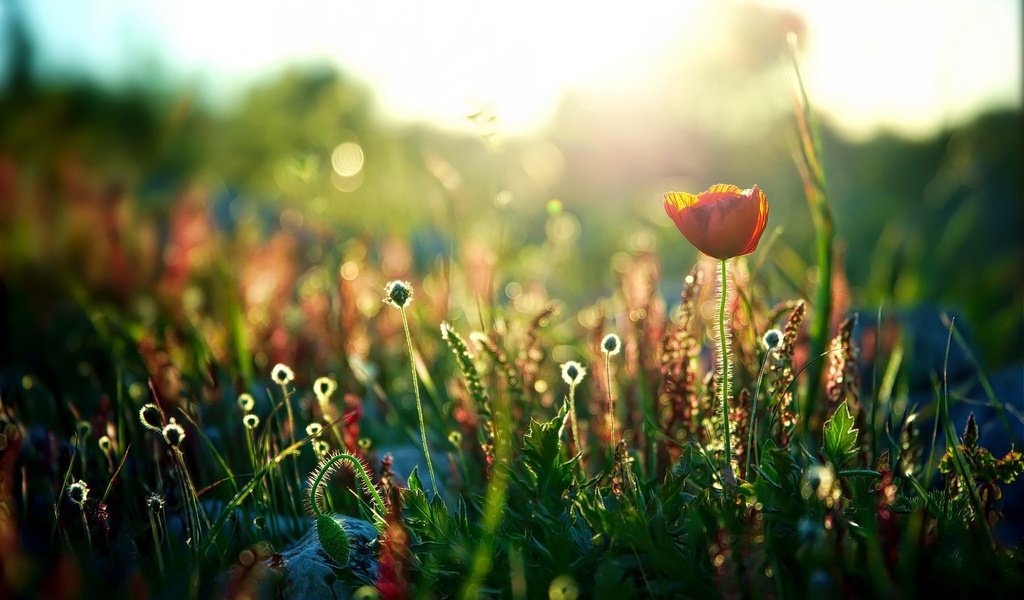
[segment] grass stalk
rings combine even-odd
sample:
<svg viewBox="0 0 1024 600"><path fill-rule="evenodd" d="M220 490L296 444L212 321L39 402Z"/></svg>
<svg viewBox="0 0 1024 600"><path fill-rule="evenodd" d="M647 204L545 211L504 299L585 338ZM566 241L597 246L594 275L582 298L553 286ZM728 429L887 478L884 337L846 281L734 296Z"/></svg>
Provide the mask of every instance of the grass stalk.
<svg viewBox="0 0 1024 600"><path fill-rule="evenodd" d="M419 390L419 382L415 364L414 351L406 311L404 306L400 306L399 309L401 314L406 341L410 364L410 369L417 410L419 424L423 451L425 456L431 481L433 492L438 494L438 488L430 454L428 446L421 398Z"/></svg>
<svg viewBox="0 0 1024 600"><path fill-rule="evenodd" d="M743 476L749 480L751 459L755 454L754 442L756 422L756 416L759 393L763 379L764 374L769 357L775 350L770 348L766 351L760 367L753 395L748 428L748 436L746 448L746 458Z"/></svg>
<svg viewBox="0 0 1024 600"><path fill-rule="evenodd" d="M612 383L610 367L610 352L604 352L606 382L608 397L608 424L611 444L610 444L613 460L618 442L616 407L612 387Z"/></svg>
<svg viewBox="0 0 1024 600"><path fill-rule="evenodd" d="M484 501L481 542L475 550L469 573L460 595L464 600L474 600L480 596L482 591L482 583L493 566L494 555L493 548L498 530L504 520L508 493L510 466L512 455L512 438L513 432L508 394L499 394L496 400L502 404L495 407L495 463L488 485Z"/></svg>
<svg viewBox="0 0 1024 600"><path fill-rule="evenodd" d="M577 385L575 381L570 383L569 392L569 410L570 422L576 454L583 452L582 440L580 436L575 405L575 392Z"/></svg>
<svg viewBox="0 0 1024 600"><path fill-rule="evenodd" d="M165 572L165 568L162 549L161 546L162 545L161 538L158 531L158 525L153 511L148 509L150 527L153 539L154 549L156 554L158 566L161 573Z"/></svg>
<svg viewBox="0 0 1024 600"><path fill-rule="evenodd" d="M791 33L788 40L795 81L794 99L797 125L799 130L799 155L796 162L802 179L815 230L815 250L817 277L813 316L810 325L810 356L818 356L825 352L828 344L829 324L832 306L831 283L832 278L834 226L828 200L825 169L821 154L822 146L818 124L810 105L799 64L796 34ZM809 367L805 387L801 395L799 428L804 431L811 425L809 421L817 407L821 392L820 386L824 363L815 363Z"/></svg>
<svg viewBox="0 0 1024 600"><path fill-rule="evenodd" d="M80 512L82 524L86 537L89 548L92 549L92 545L91 532L89 528L88 522L85 511L84 505L80 505Z"/></svg>
<svg viewBox="0 0 1024 600"><path fill-rule="evenodd" d="M62 501L68 487L71 477L72 469L74 465L77 452L79 448L80 439L76 434L76 442L72 451L72 455L69 460L69 464L62 481L61 490L54 505L54 521L51 532L51 539L55 536L60 520L60 510Z"/></svg>

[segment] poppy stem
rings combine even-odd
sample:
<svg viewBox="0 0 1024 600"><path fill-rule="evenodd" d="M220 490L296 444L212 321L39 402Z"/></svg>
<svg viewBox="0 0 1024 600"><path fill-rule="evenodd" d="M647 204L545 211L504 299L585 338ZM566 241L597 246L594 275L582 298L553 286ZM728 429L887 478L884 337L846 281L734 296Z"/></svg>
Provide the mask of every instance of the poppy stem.
<svg viewBox="0 0 1024 600"><path fill-rule="evenodd" d="M731 461L732 457L729 421L730 372L729 353L729 333L726 327L725 315L728 291L727 268L727 259L720 259L720 302L718 320L718 326L721 373L721 396L724 436L725 464L724 469L727 473L732 471Z"/></svg>

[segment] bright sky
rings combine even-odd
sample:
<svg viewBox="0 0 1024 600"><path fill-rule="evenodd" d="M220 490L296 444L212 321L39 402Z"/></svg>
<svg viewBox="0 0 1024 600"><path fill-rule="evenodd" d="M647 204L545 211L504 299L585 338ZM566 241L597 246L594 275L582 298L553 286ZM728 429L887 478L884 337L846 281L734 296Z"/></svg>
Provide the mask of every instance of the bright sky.
<svg viewBox="0 0 1024 600"><path fill-rule="evenodd" d="M706 4L700 0L679 0L603 3L584 0L440 0L399 2L380 0L103 0L20 0L40 37L45 63L51 70L85 72L115 80L128 72L137 78L153 58L175 78L219 93L229 93L289 62L314 59L335 62L371 85L379 104L394 117L453 125L481 103L491 103L511 131L527 131L542 126L567 88L610 89L642 84L670 59L665 52L679 48L677 36ZM764 4L790 7L803 14L810 32L805 73L817 106L841 122L848 132L863 134L880 125L918 135L991 104L1021 105L1021 2L1017 0L862 0L856 4L815 0L763 0Z"/></svg>

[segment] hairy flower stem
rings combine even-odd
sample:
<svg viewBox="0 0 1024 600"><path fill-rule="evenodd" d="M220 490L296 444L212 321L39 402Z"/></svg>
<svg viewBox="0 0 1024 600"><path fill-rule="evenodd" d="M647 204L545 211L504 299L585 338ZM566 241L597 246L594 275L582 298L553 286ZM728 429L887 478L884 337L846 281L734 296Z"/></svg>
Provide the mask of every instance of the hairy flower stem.
<svg viewBox="0 0 1024 600"><path fill-rule="evenodd" d="M339 461L345 461L350 465L354 473L360 478L364 488L373 500L374 507L382 518L387 514L387 508L379 492L373 483L363 464L356 456L346 453L338 453L325 460L317 469L311 482L309 494L309 502L314 515L318 517L324 515L317 500L319 489L326 477L333 472L333 468Z"/></svg>
<svg viewBox="0 0 1024 600"><path fill-rule="evenodd" d="M718 330L719 362L721 370L721 398L724 434L725 466L726 473L732 471L732 459L729 418L730 373L731 369L729 358L729 334L725 317L728 292L727 265L726 259L721 259L720 264L720 302L718 320Z"/></svg>
<svg viewBox="0 0 1024 600"><path fill-rule="evenodd" d="M418 381L418 377L416 369L413 346L405 308L400 307L410 363L410 367L417 410L422 444L434 493L438 493L438 489L427 442L426 432Z"/></svg>
<svg viewBox="0 0 1024 600"><path fill-rule="evenodd" d="M615 402L613 393L610 366L610 353L605 352L605 369L608 398L608 414L610 442L613 460L618 443L617 423Z"/></svg>
<svg viewBox="0 0 1024 600"><path fill-rule="evenodd" d="M569 395L569 413L574 445L577 453L583 452L582 443L579 433L578 423L575 406L575 397L576 383L574 382L570 384Z"/></svg>

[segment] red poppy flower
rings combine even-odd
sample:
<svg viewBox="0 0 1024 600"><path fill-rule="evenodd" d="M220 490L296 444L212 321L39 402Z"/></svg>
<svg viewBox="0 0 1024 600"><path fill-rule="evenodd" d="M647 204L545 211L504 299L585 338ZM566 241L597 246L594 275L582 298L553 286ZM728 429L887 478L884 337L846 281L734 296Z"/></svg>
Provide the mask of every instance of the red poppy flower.
<svg viewBox="0 0 1024 600"><path fill-rule="evenodd" d="M742 190L734 185L718 184L697 195L681 192L669 192L664 195L664 206L666 212L686 239L702 253L722 260L751 253L756 247L766 226L769 210L766 195L755 185L750 189Z"/></svg>

